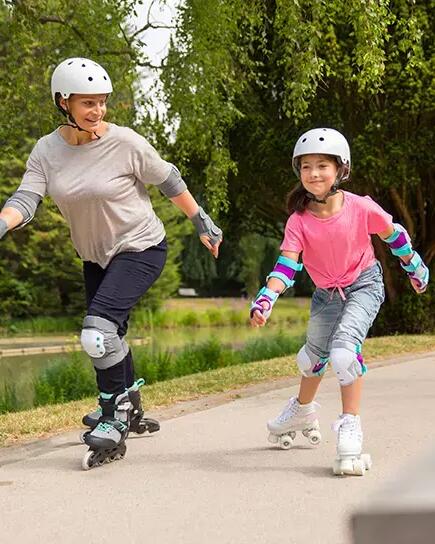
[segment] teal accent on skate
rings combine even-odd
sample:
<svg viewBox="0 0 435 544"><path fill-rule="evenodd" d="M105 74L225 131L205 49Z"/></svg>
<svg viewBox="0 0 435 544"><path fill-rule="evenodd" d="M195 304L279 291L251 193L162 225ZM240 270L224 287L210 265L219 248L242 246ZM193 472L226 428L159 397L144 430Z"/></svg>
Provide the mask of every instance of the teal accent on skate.
<svg viewBox="0 0 435 544"><path fill-rule="evenodd" d="M100 397L104 400L109 400L111 399L113 395L109 393L100 392Z"/></svg>

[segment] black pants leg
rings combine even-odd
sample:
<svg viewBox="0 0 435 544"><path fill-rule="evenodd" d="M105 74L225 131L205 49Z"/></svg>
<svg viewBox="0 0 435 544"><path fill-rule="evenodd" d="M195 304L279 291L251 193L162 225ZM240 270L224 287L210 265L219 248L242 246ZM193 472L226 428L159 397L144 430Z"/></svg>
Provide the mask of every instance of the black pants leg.
<svg viewBox="0 0 435 544"><path fill-rule="evenodd" d="M118 325L118 335L122 338L127 332L130 312L141 296L145 294L160 275L165 263L167 250L166 239L159 244L141 252L126 252L116 255L105 269L94 263L84 261L83 266L87 303L88 315L102 317ZM104 370L96 369L98 389L107 393L121 393L134 382L134 369L131 351L129 351L125 358L119 363Z"/></svg>

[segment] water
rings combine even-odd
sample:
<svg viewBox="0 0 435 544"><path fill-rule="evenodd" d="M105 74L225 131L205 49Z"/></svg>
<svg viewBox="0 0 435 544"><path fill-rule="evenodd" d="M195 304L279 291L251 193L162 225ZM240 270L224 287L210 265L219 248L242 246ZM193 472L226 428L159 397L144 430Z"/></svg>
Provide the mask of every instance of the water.
<svg viewBox="0 0 435 544"><path fill-rule="evenodd" d="M180 349L187 345L198 344L211 338L215 338L225 345L230 345L236 348L240 348L250 339L257 337L267 337L275 335L280 329L276 327L269 326L261 329L256 329L248 327L216 327L164 329L155 329L150 337L149 333L145 335L155 349L163 351L168 349L173 350ZM6 384L14 385L19 401L26 405L30 404L33 398L33 381L40 372L68 358L68 354L50 354L28 355L0 358L0 397ZM292 326L288 333L292 336L301 336L305 328L301 326ZM62 345L60 337L55 338L47 338L47 345L51 344ZM38 342L26 343L21 346L43 345L44 339L38 337ZM3 339L1 348L14 347Z"/></svg>

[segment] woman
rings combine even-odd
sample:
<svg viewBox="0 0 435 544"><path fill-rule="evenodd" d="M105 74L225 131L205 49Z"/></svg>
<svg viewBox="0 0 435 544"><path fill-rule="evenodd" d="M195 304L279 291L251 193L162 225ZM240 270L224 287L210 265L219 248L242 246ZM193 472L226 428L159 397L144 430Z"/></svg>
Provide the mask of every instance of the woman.
<svg viewBox="0 0 435 544"><path fill-rule="evenodd" d="M125 440L130 429L142 431L146 428L138 388L141 383L135 382L132 355L125 338L130 312L141 296L145 294L162 272L167 252L164 226L153 210L145 185L154 185L192 220L203 243L216 259L223 234L191 195L175 166L163 160L146 139L131 129L106 122L107 99L112 91L112 82L104 68L89 59L72 57L59 64L52 75L51 89L54 102L68 121L37 142L30 155L22 182L16 193L8 200L0 214L0 238L8 231L25 225L32 219L39 203L45 195L51 196L69 226L74 247L82 260L87 301L87 314L84 319L81 340L83 348L91 358L96 371L101 418L91 414L84 418L93 428L83 436L90 449L83 462L84 469L125 455ZM151 430L158 430L158 422L151 422Z"/></svg>

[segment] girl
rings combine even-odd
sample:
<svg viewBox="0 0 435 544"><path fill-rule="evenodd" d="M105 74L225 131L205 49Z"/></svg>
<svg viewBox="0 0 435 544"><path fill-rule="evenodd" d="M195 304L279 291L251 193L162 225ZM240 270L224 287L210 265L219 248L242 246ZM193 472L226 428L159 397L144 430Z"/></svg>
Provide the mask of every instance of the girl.
<svg viewBox="0 0 435 544"><path fill-rule="evenodd" d="M359 418L362 378L366 370L361 353L362 344L385 298L381 266L375 258L370 236L375 233L389 245L393 254L399 257L402 268L407 272L413 287L418 294L425 291L429 278L429 271L418 254L412 248L410 237L402 226L392 222L392 217L369 197L362 197L339 189L339 184L349 179L351 164L349 145L342 134L333 129L319 128L304 133L297 142L293 154L293 168L301 183L289 194L288 205L290 216L287 222L281 249L282 253L267 280L267 286L262 288L251 305L251 323L255 326L264 326L279 295L294 284L295 275L304 265L316 287L312 300L306 342L297 355L297 363L302 376L298 397L291 398L281 414L275 419L268 422L269 439L285 448L291 447L296 430L301 430L313 445L320 441L314 398L329 361L339 381L342 401L342 413L332 427L337 433L337 457L333 469L335 474L362 474L371 464L370 455L362 455L363 435ZM297 262L303 251L303 265Z"/></svg>
<svg viewBox="0 0 435 544"><path fill-rule="evenodd" d="M85 416L84 422L92 428L83 436L89 450L83 461L83 468L87 469L102 462L123 457L126 451L125 442L129 429L138 432L159 430L158 421L144 419L138 388L143 382L134 382L134 369L132 355L125 338L130 312L141 296L145 294L162 272L167 252L164 226L154 212L144 184L155 185L192 220L203 243L216 258L223 233L198 205L175 167L162 159L148 141L133 130L104 121L107 99L113 89L109 74L98 64L86 58L70 58L59 64L52 75L51 86L53 102L67 118L67 122L38 141L30 155L22 182L18 190L6 203L0 214L0 238L8 231L28 223L33 217L39 202L47 194L52 197L69 226L73 245L82 259L87 303L87 314L84 319L81 335L82 346L93 362L98 386L100 411Z"/></svg>

